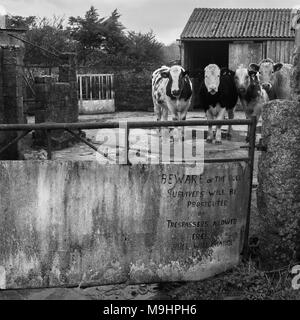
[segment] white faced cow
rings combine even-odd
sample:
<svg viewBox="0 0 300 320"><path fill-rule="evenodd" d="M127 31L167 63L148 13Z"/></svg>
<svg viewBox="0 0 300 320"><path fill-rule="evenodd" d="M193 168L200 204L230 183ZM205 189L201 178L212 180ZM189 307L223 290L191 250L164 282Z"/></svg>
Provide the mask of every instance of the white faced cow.
<svg viewBox="0 0 300 320"><path fill-rule="evenodd" d="M234 118L234 108L237 102L238 98L237 92L234 81L234 73L227 69L220 69L216 64L210 64L204 69L205 77L200 87L200 99L202 102L208 120L214 120L212 119L223 120L225 117L226 111L228 111L229 120ZM221 137L221 126L217 126L215 144L222 144ZM207 142L212 143L213 139L213 135L212 126L209 126L208 131ZM228 133L228 138L232 137L231 136L231 126L229 126Z"/></svg>
<svg viewBox="0 0 300 320"><path fill-rule="evenodd" d="M176 65L169 68L169 67L164 66L154 72L152 76L152 95L155 113L159 122L163 118L164 121L168 120L168 111L170 111L173 120L185 120L187 112L190 106L192 97L192 84L186 71L180 65Z"/></svg>
<svg viewBox="0 0 300 320"><path fill-rule="evenodd" d="M263 104L269 100L268 96L266 92L259 83L257 72L253 70L249 70L242 65L238 67L235 73L235 82L239 98L244 109L245 113L247 119L249 119L253 116L257 116L257 121L259 120L261 115ZM249 139L249 131L248 129L247 138L247 142Z"/></svg>
<svg viewBox="0 0 300 320"><path fill-rule="evenodd" d="M291 100L291 83L292 65L290 64L275 63L270 59L264 59L259 64L251 63L249 67L258 73L259 82L266 91L268 95L270 100L279 99L286 99Z"/></svg>

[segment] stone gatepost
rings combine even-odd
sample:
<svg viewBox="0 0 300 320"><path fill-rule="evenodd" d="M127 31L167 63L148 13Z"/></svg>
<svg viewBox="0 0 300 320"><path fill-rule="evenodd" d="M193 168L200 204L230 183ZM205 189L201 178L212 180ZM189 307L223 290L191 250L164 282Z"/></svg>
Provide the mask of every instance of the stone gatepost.
<svg viewBox="0 0 300 320"><path fill-rule="evenodd" d="M262 115L262 143L268 150L260 154L258 166L258 178L257 201L259 216L261 220L261 236L265 245L260 246L264 251L264 256L269 256L271 262L280 265L286 265L292 262L300 262L300 101L300 41L299 12L295 10L293 19L294 23L293 28L295 31L295 48L293 56L293 66L291 83L292 91L292 101L282 100L275 100L264 105Z"/></svg>
<svg viewBox="0 0 300 320"><path fill-rule="evenodd" d="M36 104L35 117L35 123L69 123L78 121L74 114L74 107L71 100L71 87L69 83L65 82L56 82L55 78L50 76L35 77ZM52 146L56 149L64 148L68 146L70 141L70 135L62 130L53 130L51 133ZM46 146L47 140L45 132L40 131L36 131L35 136L35 145Z"/></svg>
<svg viewBox="0 0 300 320"><path fill-rule="evenodd" d="M257 200L259 217L262 223L262 236L267 246L262 245L262 250L268 249L269 252L265 252L264 256L273 255L269 257L275 262L287 264L296 256L299 249L296 244L299 233L298 221L300 218L300 107L299 103L283 100L275 100L265 105L263 109L262 143L267 147L267 151L260 154L258 168L258 179Z"/></svg>
<svg viewBox="0 0 300 320"><path fill-rule="evenodd" d="M13 124L24 123L25 119L23 111L23 80L22 76L23 72L23 62L25 51L25 47L24 43L11 35L21 37L25 35L26 30L22 29L10 29L6 27L6 16L1 16L0 31L0 124ZM20 158L19 151L20 143L16 143L0 154L0 160L16 160ZM0 149L7 145L12 140L18 136L17 132L11 132L0 132Z"/></svg>
<svg viewBox="0 0 300 320"><path fill-rule="evenodd" d="M59 67L59 77L57 82L54 77L48 76L36 77L35 81L36 99L35 122L38 123L46 122L69 123L78 122L78 102L76 65L76 54L72 53L64 53L59 56L62 62ZM62 130L56 130L51 132L51 137L52 145L55 149L59 149L67 147L69 143L74 141L74 137ZM35 136L35 144L39 145L46 146L47 140L44 132L38 131Z"/></svg>
<svg viewBox="0 0 300 320"><path fill-rule="evenodd" d="M72 114L70 114L70 122L77 122L78 120L79 109L78 104L77 78L77 55L74 53L62 53L60 56L62 63L59 67L59 82L66 82L70 84L70 102L73 107L72 110Z"/></svg>
<svg viewBox="0 0 300 320"><path fill-rule="evenodd" d="M16 124L25 123L25 120L23 110L23 82L22 75L23 71L22 69L23 65L24 49L17 45L1 45L0 50L0 123L5 124ZM18 144L14 144L4 151L0 156L0 160L17 160L19 157L19 148ZM0 149L13 139L17 137L17 132L9 132L0 132Z"/></svg>

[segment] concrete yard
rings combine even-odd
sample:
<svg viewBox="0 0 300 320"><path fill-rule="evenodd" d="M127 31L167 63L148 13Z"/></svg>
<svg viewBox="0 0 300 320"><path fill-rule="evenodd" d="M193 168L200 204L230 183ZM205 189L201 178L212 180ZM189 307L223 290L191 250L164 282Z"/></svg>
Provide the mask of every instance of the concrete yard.
<svg viewBox="0 0 300 320"><path fill-rule="evenodd" d="M245 145L246 126L238 125L233 127L233 136L232 141L223 140L223 145L221 146L213 144L204 144L205 157L207 158L209 154L214 154L218 153L222 154L222 150L228 157L237 156L245 156L246 152L240 149L240 146ZM96 115L80 115L79 120L81 122L109 122L144 121L155 121L155 114L148 112L119 112L119 113ZM53 152L53 160L59 159L68 160L80 160L84 161L89 160L96 160L96 152L85 144L81 142L79 142L74 145L64 149ZM157 147L158 135L156 129L149 130L137 129L131 129L129 139L130 145L134 145L135 151L147 151L148 137L151 136L151 141L154 141L154 157L156 157L158 152ZM111 140L112 136L114 136L118 129L93 129L91 130L85 130L86 138L93 144L101 150L101 144L105 136ZM188 115L187 120L206 120L204 112L190 112ZM107 143L108 148L107 152L108 156L115 153L115 148L109 143ZM236 119L245 119L244 112L236 112ZM196 129L202 132L208 128L206 127L188 128L190 129ZM227 130L227 126L223 126L221 131L225 132ZM34 124L34 118L30 117L29 122ZM120 156L122 156L123 149L121 145L120 150ZM191 137L187 137L187 143L190 143ZM120 132L123 137L124 135L124 130ZM261 123L257 125L260 127Z"/></svg>

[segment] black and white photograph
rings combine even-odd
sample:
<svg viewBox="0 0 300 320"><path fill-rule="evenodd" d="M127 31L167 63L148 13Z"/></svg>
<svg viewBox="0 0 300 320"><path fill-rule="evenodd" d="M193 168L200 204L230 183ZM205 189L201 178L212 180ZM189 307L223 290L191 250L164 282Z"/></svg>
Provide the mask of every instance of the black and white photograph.
<svg viewBox="0 0 300 320"><path fill-rule="evenodd" d="M165 0L0 0L0 301L17 300L64 300L93 301L97 307L97 319L126 317L189 316L200 318L200 302L221 300L223 306L232 301L300 300L300 0L273 1Z"/></svg>

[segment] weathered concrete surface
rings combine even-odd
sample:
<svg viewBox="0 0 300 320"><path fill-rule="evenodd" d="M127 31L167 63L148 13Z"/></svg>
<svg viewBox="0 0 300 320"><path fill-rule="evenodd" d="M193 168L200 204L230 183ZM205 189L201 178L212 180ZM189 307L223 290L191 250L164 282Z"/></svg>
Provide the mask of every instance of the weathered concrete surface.
<svg viewBox="0 0 300 320"><path fill-rule="evenodd" d="M111 100L83 100L78 102L79 106L79 113L82 114L96 114L107 113L111 113L115 112L115 102L112 98Z"/></svg>
<svg viewBox="0 0 300 320"><path fill-rule="evenodd" d="M262 132L263 144L267 146L267 152L263 152L259 158L258 171L258 190L257 188L258 209L266 230L264 236L269 248L273 248L270 253L273 259L280 261L283 263L290 262L296 250L300 253L300 246L296 249L296 240L299 235L299 228L297 224L300 217L300 109L300 105L295 102L274 100L264 106L262 115L263 121Z"/></svg>
<svg viewBox="0 0 300 320"><path fill-rule="evenodd" d="M248 171L245 164L207 165L202 176L184 176L186 170L181 166L172 165L142 166L131 166L101 165L96 162L78 162L18 161L16 162L0 162L0 259L2 288L39 287L76 284L107 284L124 282L137 283L172 281L199 280L213 275L237 264L242 246L248 196Z"/></svg>

